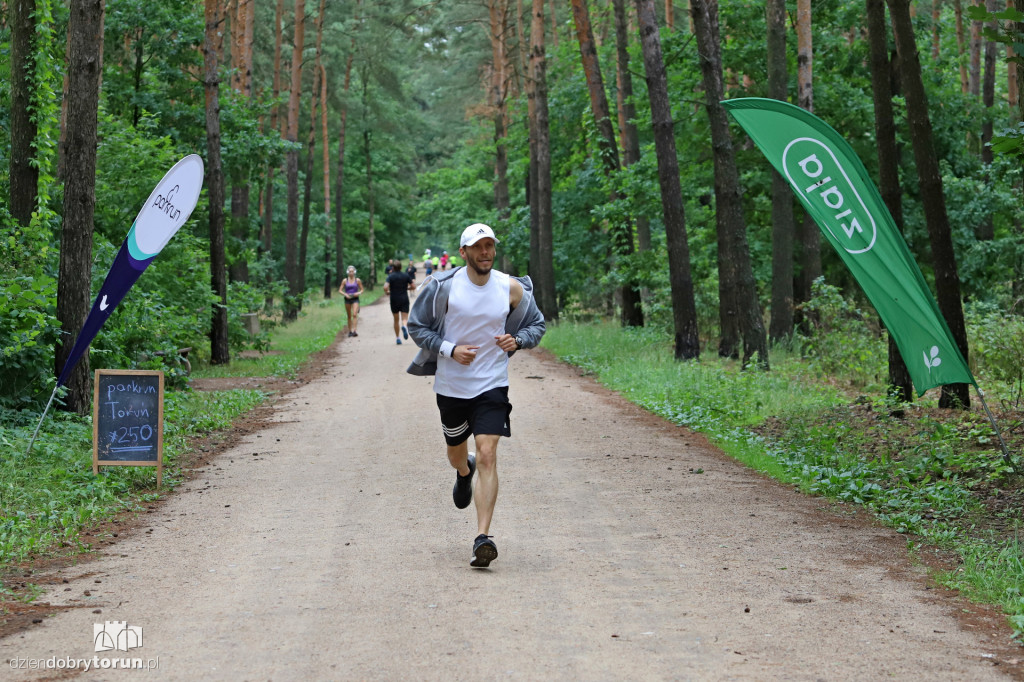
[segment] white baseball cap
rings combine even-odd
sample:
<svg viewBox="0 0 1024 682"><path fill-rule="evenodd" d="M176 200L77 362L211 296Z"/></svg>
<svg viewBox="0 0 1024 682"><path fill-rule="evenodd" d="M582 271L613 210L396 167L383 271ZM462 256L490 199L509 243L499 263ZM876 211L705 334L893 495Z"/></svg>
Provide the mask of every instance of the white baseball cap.
<svg viewBox="0 0 1024 682"><path fill-rule="evenodd" d="M465 228L461 236L460 243L460 247L469 246L474 244L482 238L492 238L496 244L500 242L495 236L492 228L485 224L479 223L475 223Z"/></svg>

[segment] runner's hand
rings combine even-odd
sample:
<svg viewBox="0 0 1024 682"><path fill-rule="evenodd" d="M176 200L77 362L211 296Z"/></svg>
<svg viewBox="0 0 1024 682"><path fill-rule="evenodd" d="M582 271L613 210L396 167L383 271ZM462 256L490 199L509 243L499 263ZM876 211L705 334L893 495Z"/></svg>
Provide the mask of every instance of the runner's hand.
<svg viewBox="0 0 1024 682"><path fill-rule="evenodd" d="M453 349L452 358L461 364L466 365L470 365L475 358L479 346L459 345Z"/></svg>
<svg viewBox="0 0 1024 682"><path fill-rule="evenodd" d="M515 337L510 334L505 334L503 335L494 337L498 346L505 352L511 352L517 350L515 339Z"/></svg>

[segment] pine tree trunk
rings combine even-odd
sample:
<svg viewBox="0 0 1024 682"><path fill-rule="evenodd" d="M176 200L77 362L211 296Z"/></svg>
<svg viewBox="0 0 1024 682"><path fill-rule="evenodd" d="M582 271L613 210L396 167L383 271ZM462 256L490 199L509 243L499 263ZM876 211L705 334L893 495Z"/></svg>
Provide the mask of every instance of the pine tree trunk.
<svg viewBox="0 0 1024 682"><path fill-rule="evenodd" d="M784 178L774 168L771 172L772 178L772 284L769 338L774 343L782 342L791 337L794 329L794 283L793 246L795 227L792 191ZM768 96L783 101L788 101L788 83L786 41L786 0L769 0L766 5L767 27Z"/></svg>
<svg viewBox="0 0 1024 682"><path fill-rule="evenodd" d="M1021 96L1021 87L1024 86L1024 62L1018 62L1015 69L1016 99L1011 101L1011 108L1015 108L1016 122L1024 121L1024 96ZM1014 8L1019 12L1024 13L1024 0L1008 0L1014 2ZM1013 23L1018 34L1024 34L1024 20Z"/></svg>
<svg viewBox="0 0 1024 682"><path fill-rule="evenodd" d="M968 88L968 92L976 97L980 97L981 91L981 74L983 43L981 30L983 26L981 22L972 20L970 26L969 81ZM975 4L984 6L984 0L978 0Z"/></svg>
<svg viewBox="0 0 1024 682"><path fill-rule="evenodd" d="M375 197L373 187L373 182L371 148L371 133L367 116L368 108L368 80L365 66L361 74L362 89L363 133L365 160L365 171L367 198L368 226L368 251L370 263L369 281L371 290L375 286L377 281L375 251Z"/></svg>
<svg viewBox="0 0 1024 682"><path fill-rule="evenodd" d="M902 230L903 221L901 188L899 181L899 151L896 140L896 129L892 103L893 95L885 12L885 0L866 0L867 26L870 59L869 63L871 74L879 171L879 187L884 202L898 227ZM906 403L914 399L912 382L905 363L893 339L889 335L888 346L888 377L889 391Z"/></svg>
<svg viewBox="0 0 1024 682"><path fill-rule="evenodd" d="M751 264L742 205L742 196L726 114L720 102L723 98L723 80L718 19L718 6L716 0L693 0L691 4L710 123L715 174L716 221L719 242L720 320L723 332L718 354L725 357L737 357L741 340L743 365L756 360L757 364L765 369L769 367L767 340Z"/></svg>
<svg viewBox="0 0 1024 682"><path fill-rule="evenodd" d="M225 186L221 155L221 134L219 114L219 64L216 46L218 35L222 33L222 19L219 0L205 0L204 85L207 140L206 179L208 191L211 286L219 304L213 306L211 317L211 364L227 364L230 360L228 337L226 256L225 251L225 218L224 214Z"/></svg>
<svg viewBox="0 0 1024 682"><path fill-rule="evenodd" d="M961 91L964 95L969 92L969 79L967 66L965 56L966 51L965 30L963 18L962 0L954 0L955 25L956 37L958 52L958 60L961 84Z"/></svg>
<svg viewBox="0 0 1024 682"><path fill-rule="evenodd" d="M288 298L285 304L285 320L295 320L301 307L303 290L301 286L299 266L299 219L298 150L293 148L286 153L287 203L285 265L285 274L288 285ZM291 69L290 92L287 114L287 125L286 140L293 143L298 141L298 127L299 105L301 90L301 72L304 37L305 0L295 0L295 25Z"/></svg>
<svg viewBox="0 0 1024 682"><path fill-rule="evenodd" d="M623 166L630 166L641 159L639 140L639 135L635 121L636 117L636 108L632 100L633 96L632 73L630 68L629 45L629 29L625 0L613 0L613 9L615 13L616 29L617 75L618 88L617 101L620 114L620 133L623 151ZM646 216L636 216L637 240L639 251L643 252L651 250L651 241L649 221Z"/></svg>
<svg viewBox="0 0 1024 682"><path fill-rule="evenodd" d="M645 69L658 169L658 174L668 251L670 288L673 312L674 334L674 356L677 361L699 358L700 350L695 301L684 209L668 86L654 4L654 0L636 0L639 30Z"/></svg>
<svg viewBox="0 0 1024 682"><path fill-rule="evenodd" d="M510 212L510 204L507 174L508 166L506 121L508 116L506 102L508 56L506 50L506 37L508 33L508 9L507 0L488 0L490 24L490 39L492 51L491 90L491 103L494 129L495 157L493 186L495 207L500 224L507 222ZM503 252L504 270L508 271L507 258Z"/></svg>
<svg viewBox="0 0 1024 682"><path fill-rule="evenodd" d="M609 177L617 173L620 167L617 142L596 50L589 14L585 0L572 0L571 4L579 45L582 62L590 97L591 108L599 134L598 139L599 160L605 173ZM621 323L625 326L643 326L642 308L638 287L632 282L627 282L620 290L622 305ZM617 220L611 226L611 237L616 257L628 256L634 252L633 232L631 222L627 220ZM616 198L613 189L612 200Z"/></svg>
<svg viewBox="0 0 1024 682"><path fill-rule="evenodd" d="M558 31L558 23L556 9L556 0L550 0L550 12L552 41L552 52L557 54L559 45L558 40L559 40Z"/></svg>
<svg viewBox="0 0 1024 682"><path fill-rule="evenodd" d="M1017 103L1019 99L1019 88L1020 80L1018 77L1018 71L1024 72L1024 65L1016 65L1011 61L1015 56L1015 52L1012 45L1006 45L1006 59L1008 63L1007 76L1007 98L1011 116L1017 115ZM1006 0L1006 9L1014 9L1015 0ZM1020 24L1011 24L1018 27L1014 30L1021 31L1024 23ZM1020 2L1021 7L1024 8L1024 2Z"/></svg>
<svg viewBox="0 0 1024 682"><path fill-rule="evenodd" d="M308 241L310 224L312 179L314 166L313 160L315 155L315 135L317 119L317 94L319 90L319 74L314 77L313 92L311 99L311 118L307 141L307 151L303 186L303 201L300 238L298 273L301 291L305 292L307 284L306 275L306 270L308 254Z"/></svg>
<svg viewBox="0 0 1024 682"><path fill-rule="evenodd" d="M272 258L273 232L273 203L275 167L270 167L267 171L264 212L264 218L261 243L262 247L262 252L268 259ZM284 0L277 0L274 24L275 43L273 67L272 100L276 102L279 96L282 67L281 52L282 54ZM275 104L270 111L270 129L273 133L278 131L278 125L279 105ZM266 267L265 282L269 292L275 279L272 267ZM265 309L270 310L273 305L273 295L268 293L265 299Z"/></svg>
<svg viewBox="0 0 1024 682"><path fill-rule="evenodd" d="M537 279L535 289L539 307L548 319L557 321L559 314L556 296L556 289L553 259L553 232L550 142L544 34L543 0L533 0L533 19L531 29L530 75L534 90L535 111L534 130L536 153L534 196L537 212L537 242L538 260L535 270Z"/></svg>
<svg viewBox="0 0 1024 682"><path fill-rule="evenodd" d="M326 70L322 62L323 25L325 18L325 8L326 0L320 0L317 23L316 60L316 71L319 88L314 89L314 103L313 108L315 112L317 97L321 108L320 115L322 158L322 188L324 203L324 211L323 215L325 227L324 240L324 265L325 269L324 284L324 299L330 299L332 295L331 279L330 248L331 239L330 228L330 170L327 105L327 93Z"/></svg>
<svg viewBox="0 0 1024 682"><path fill-rule="evenodd" d="M347 270L345 262L343 222L343 200L345 157L345 147L347 128L347 98L351 81L351 74L354 51L354 39L353 42L353 50L347 57L340 116L337 168L335 191L336 196L335 207L335 235L336 249L335 272L336 280L334 284L335 288L339 288Z"/></svg>
<svg viewBox="0 0 1024 682"><path fill-rule="evenodd" d="M909 0L887 0L891 15L899 58L911 138L919 180L919 189L926 219L931 247L938 305L965 360L969 360L967 339L960 290L960 283L944 196L942 180L934 148L932 129L909 8ZM970 397L967 384L960 383L943 386L940 407L969 407Z"/></svg>
<svg viewBox="0 0 1024 682"><path fill-rule="evenodd" d="M229 277L233 282L249 282L248 263L246 257L249 239L249 214L250 202L249 169L245 168L236 173L233 179L231 194L231 249L229 271ZM251 96L251 80L253 49L255 0L239 0L232 20L232 71L231 86L234 91L247 98Z"/></svg>
<svg viewBox="0 0 1024 682"><path fill-rule="evenodd" d="M811 1L807 0L797 0L797 18L796 27L798 47L797 63L798 67L798 106L813 113L813 54ZM814 281L822 276L820 237L819 228L808 214L804 213L799 229L799 238L801 255L800 264L799 292L795 292L795 298L802 302L810 300Z"/></svg>
<svg viewBox="0 0 1024 682"><path fill-rule="evenodd" d="M535 280L540 280L539 270L541 259L541 240L539 219L540 209L538 205L538 158L537 139L539 132L537 105L537 81L533 73L534 67L534 50L538 49L536 44L539 40L539 50L543 56L543 3L538 9L537 0L533 0L531 11L532 18L530 36L529 74L526 84L528 129L529 162L526 180L526 199L529 207L530 233L528 275ZM535 30L539 20L541 29Z"/></svg>
<svg viewBox="0 0 1024 682"><path fill-rule="evenodd" d="M987 186L990 177L988 171L993 161L993 153L990 145L993 135L993 122L991 114L995 101L996 61L997 57L997 43L986 38L984 48L984 69L982 87L982 103L989 115L983 119L981 134L981 150L980 155L984 170L982 180ZM993 217L991 211L987 211L976 228L976 238L980 241L991 241L994 237L994 228ZM986 7L989 12L995 12L999 11L1000 0L986 0ZM987 27L994 31L998 31L998 24L994 20L988 23Z"/></svg>
<svg viewBox="0 0 1024 682"><path fill-rule="evenodd" d="M22 227L28 227L36 207L38 188L38 170L33 164L34 151L33 147L38 129L32 118L31 108L34 83L35 10L36 0L10 0L9 8L10 24L10 107L9 210L16 224Z"/></svg>
<svg viewBox="0 0 1024 682"><path fill-rule="evenodd" d="M63 370L77 335L88 316L91 305L91 274L95 204L95 188L100 74L102 69L104 8L104 0L71 0L68 28L68 55L67 132L65 140L65 158L67 177L65 182L58 277L56 312L61 329L55 348L55 373L59 375ZM85 353L72 371L66 383L68 389L62 409L80 414L87 413L91 403L89 354Z"/></svg>

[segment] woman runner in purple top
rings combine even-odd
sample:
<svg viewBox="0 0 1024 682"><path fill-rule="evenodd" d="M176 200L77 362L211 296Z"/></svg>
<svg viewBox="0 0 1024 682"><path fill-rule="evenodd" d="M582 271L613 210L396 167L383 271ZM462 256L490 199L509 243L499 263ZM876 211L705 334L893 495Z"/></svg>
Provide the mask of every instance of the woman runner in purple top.
<svg viewBox="0 0 1024 682"><path fill-rule="evenodd" d="M364 291L362 281L356 277L356 271L355 267L350 265L347 269L347 276L339 289L339 293L343 294L345 298L345 307L349 329L348 336L353 337L358 336L357 329L359 306L359 297Z"/></svg>

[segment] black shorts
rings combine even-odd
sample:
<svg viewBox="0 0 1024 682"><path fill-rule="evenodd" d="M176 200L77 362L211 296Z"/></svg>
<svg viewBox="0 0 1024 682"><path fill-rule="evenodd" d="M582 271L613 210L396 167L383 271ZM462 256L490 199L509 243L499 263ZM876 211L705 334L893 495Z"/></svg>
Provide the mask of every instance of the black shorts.
<svg viewBox="0 0 1024 682"><path fill-rule="evenodd" d="M359 302L359 298L358 296L350 298L344 300L346 305L358 304Z"/></svg>
<svg viewBox="0 0 1024 682"><path fill-rule="evenodd" d="M409 313L410 307L410 303L408 297L405 297L401 299L390 298L391 313Z"/></svg>
<svg viewBox="0 0 1024 682"><path fill-rule="evenodd" d="M446 443L451 446L458 445L466 441L471 433L475 435L487 434L511 437L509 417L512 407L508 400L508 386L495 388L469 399L455 398L438 394L436 398Z"/></svg>

